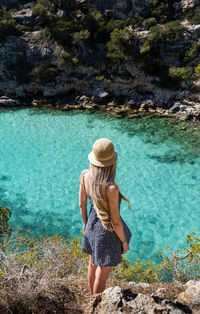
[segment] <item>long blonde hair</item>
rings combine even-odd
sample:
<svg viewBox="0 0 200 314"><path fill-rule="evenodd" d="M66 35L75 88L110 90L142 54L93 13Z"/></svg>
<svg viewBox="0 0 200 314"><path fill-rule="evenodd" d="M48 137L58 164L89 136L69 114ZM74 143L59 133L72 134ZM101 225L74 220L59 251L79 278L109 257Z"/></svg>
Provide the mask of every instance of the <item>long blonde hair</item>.
<svg viewBox="0 0 200 314"><path fill-rule="evenodd" d="M85 180L85 185L88 192L93 201L95 210L96 210L97 214L97 215L101 220L102 224L104 228L110 231L114 230L113 229L110 222L110 212L109 203L107 198L106 191L109 185L114 184L115 184L114 181L116 173L116 163L113 164L113 165L105 167L99 167L95 166L92 164L90 164L90 169ZM128 207L130 207L130 203L129 200L119 191L119 193L122 198L128 202Z"/></svg>

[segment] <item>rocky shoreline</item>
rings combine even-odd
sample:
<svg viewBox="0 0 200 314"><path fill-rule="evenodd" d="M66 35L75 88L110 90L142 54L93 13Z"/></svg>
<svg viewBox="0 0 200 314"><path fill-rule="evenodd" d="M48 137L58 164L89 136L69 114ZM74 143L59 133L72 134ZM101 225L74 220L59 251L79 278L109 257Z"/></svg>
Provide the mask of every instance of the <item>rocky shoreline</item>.
<svg viewBox="0 0 200 314"><path fill-rule="evenodd" d="M64 97L59 98L55 97L39 99L23 98L11 98L7 96L0 96L0 108L16 108L33 106L34 107L44 107L53 109L57 109L65 111L74 110L83 110L104 111L118 118L129 117L133 117L147 115L164 116L173 117L182 121L191 121L199 123L200 121L200 103L185 100L181 103L179 95L172 105L162 104L158 104L151 99L140 101L136 101L132 99L123 103L116 100L116 98L112 98L108 93L102 90L97 90L93 96L87 96L85 95L73 97Z"/></svg>
<svg viewBox="0 0 200 314"><path fill-rule="evenodd" d="M84 9L82 1L69 2L70 6L63 1L55 1L51 7L39 6L36 1L29 2L16 6L19 1L13 0L16 5L10 13L2 11L2 21L7 18L8 24L8 34L0 40L0 107L25 106L45 106L65 110L75 109L90 110L103 110L120 117L147 114L173 116L180 120L200 122L200 79L195 70L200 62L198 50L200 46L199 38L200 26L191 24L185 16L189 9L198 7L199 1L182 1L176 4L172 9L174 17L180 19L179 31L183 26L180 36L174 41L173 25L163 24L169 34L166 38L154 43L159 54L155 60L153 49L149 57L141 53L148 43L148 38L153 35L146 25L148 21L148 13L147 11L142 23L126 26L130 18L137 20L137 14L145 8L150 8L149 1L141 2L133 1L131 12L128 8L128 1L123 1L124 15L119 17L116 12L110 12L114 16L108 17L103 9L95 13L93 6L97 6L95 10L99 10L98 1L93 1ZM189 69L190 75L180 76L178 86L176 80L171 82L165 69L176 69L179 74ZM106 39L101 37L97 39L89 22L90 18L96 25L96 34L109 38ZM124 41L124 35L126 39L130 55L126 53L119 43ZM185 65L183 60L184 56L190 59ZM69 41L64 40L69 31L70 35ZM14 27L13 32L10 31L10 22ZM102 35L101 24L106 29ZM105 9L110 7L105 1ZM117 56L108 54L114 51ZM110 26L116 22L116 28ZM57 33L53 33L56 27L58 29ZM82 24L81 28L75 24ZM111 41L113 35L117 36ZM107 49L110 44L112 49ZM194 56L190 57L193 52Z"/></svg>

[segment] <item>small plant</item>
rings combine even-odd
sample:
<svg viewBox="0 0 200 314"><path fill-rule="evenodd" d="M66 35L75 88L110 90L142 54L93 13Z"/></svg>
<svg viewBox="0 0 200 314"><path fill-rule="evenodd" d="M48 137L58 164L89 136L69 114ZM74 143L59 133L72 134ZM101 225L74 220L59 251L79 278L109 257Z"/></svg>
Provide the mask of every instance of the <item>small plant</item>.
<svg viewBox="0 0 200 314"><path fill-rule="evenodd" d="M48 10L45 6L38 3L37 5L36 3L36 6L32 8L32 12L33 16L39 16L46 17L48 13Z"/></svg>
<svg viewBox="0 0 200 314"><path fill-rule="evenodd" d="M190 49L185 52L184 61L186 63L187 63L193 60L199 56L200 48L200 42L194 42L190 48Z"/></svg>
<svg viewBox="0 0 200 314"><path fill-rule="evenodd" d="M194 9L192 9L187 13L186 18L188 18L189 22L192 24L199 24L200 22L200 8L199 6Z"/></svg>
<svg viewBox="0 0 200 314"><path fill-rule="evenodd" d="M172 252L169 252L169 245L165 247L165 251L158 251L157 253L164 255L162 262L158 266L158 276L161 281L166 281L177 280L182 282L186 282L189 280L196 280L200 279L200 239L194 231L186 236L186 242L191 247L184 247L183 252L180 252L180 250L176 250Z"/></svg>
<svg viewBox="0 0 200 314"><path fill-rule="evenodd" d="M72 63L74 66L78 66L81 65L79 59L77 57L73 57L72 59Z"/></svg>
<svg viewBox="0 0 200 314"><path fill-rule="evenodd" d="M145 27L148 29L151 27L156 25L157 23L157 21L155 17L152 17L145 19L144 22Z"/></svg>
<svg viewBox="0 0 200 314"><path fill-rule="evenodd" d="M110 84L113 82L109 79L108 79L103 75L101 76L96 76L96 79L100 81L102 81L106 84Z"/></svg>
<svg viewBox="0 0 200 314"><path fill-rule="evenodd" d="M200 64L195 68L195 72L198 77L200 77Z"/></svg>
<svg viewBox="0 0 200 314"><path fill-rule="evenodd" d="M58 50L57 54L58 54L60 58L59 61L59 66L64 67L70 63L70 53L66 51L62 50Z"/></svg>
<svg viewBox="0 0 200 314"><path fill-rule="evenodd" d="M169 74L168 74L170 78L171 78L175 81L183 81L187 80L192 76L193 72L193 71L192 67L172 67L170 68L169 69Z"/></svg>
<svg viewBox="0 0 200 314"><path fill-rule="evenodd" d="M11 35L15 35L19 34L19 30L17 28L17 24L15 20L13 19L12 18L10 14L6 9L5 7L1 7L0 10L0 41L5 39L6 37Z"/></svg>
<svg viewBox="0 0 200 314"><path fill-rule="evenodd" d="M85 41L87 41L88 40L90 36L90 32L87 30L81 30L80 32L76 32L74 35L74 38L78 40Z"/></svg>
<svg viewBox="0 0 200 314"><path fill-rule="evenodd" d="M56 79L55 78L57 71L57 69L53 67L49 67L47 68L43 66L39 66L34 68L30 71L29 76L32 80L39 84L44 84L50 82L51 82Z"/></svg>

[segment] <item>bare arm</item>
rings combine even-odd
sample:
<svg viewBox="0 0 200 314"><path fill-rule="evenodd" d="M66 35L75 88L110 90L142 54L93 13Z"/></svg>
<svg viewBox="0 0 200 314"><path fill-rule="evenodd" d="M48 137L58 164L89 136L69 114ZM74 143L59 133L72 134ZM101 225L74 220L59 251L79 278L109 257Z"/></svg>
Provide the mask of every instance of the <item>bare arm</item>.
<svg viewBox="0 0 200 314"><path fill-rule="evenodd" d="M123 248L125 254L129 249L128 243L127 243L123 228L123 227L120 216L119 205L119 189L114 185L112 185L108 187L107 191L107 195L109 203L111 220L112 225L114 230L121 241L123 245Z"/></svg>
<svg viewBox="0 0 200 314"><path fill-rule="evenodd" d="M88 218L87 215L87 196L84 186L83 181L83 177L84 173L86 173L85 169L81 174L80 176L80 180L79 195L79 205L83 222L84 226L83 229L85 232L85 228L87 223Z"/></svg>

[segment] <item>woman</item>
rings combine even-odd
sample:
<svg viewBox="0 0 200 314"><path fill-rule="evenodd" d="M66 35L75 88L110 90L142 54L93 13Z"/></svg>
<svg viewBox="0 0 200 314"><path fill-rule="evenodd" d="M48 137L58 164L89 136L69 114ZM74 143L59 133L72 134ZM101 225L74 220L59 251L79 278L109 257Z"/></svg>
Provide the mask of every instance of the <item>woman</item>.
<svg viewBox="0 0 200 314"><path fill-rule="evenodd" d="M92 152L88 156L90 163L90 170L85 170L81 173L80 178L79 203L84 226L84 233L82 245L82 251L90 255L88 270L88 283L92 294L104 291L107 279L112 268L121 262L121 254L127 253L129 249L129 242L132 234L126 224L120 216L120 209L121 197L129 203L127 198L123 196L115 182L117 154L114 149L113 143L108 138L101 138L94 143ZM89 217L87 215L87 197L89 199L91 206Z"/></svg>

